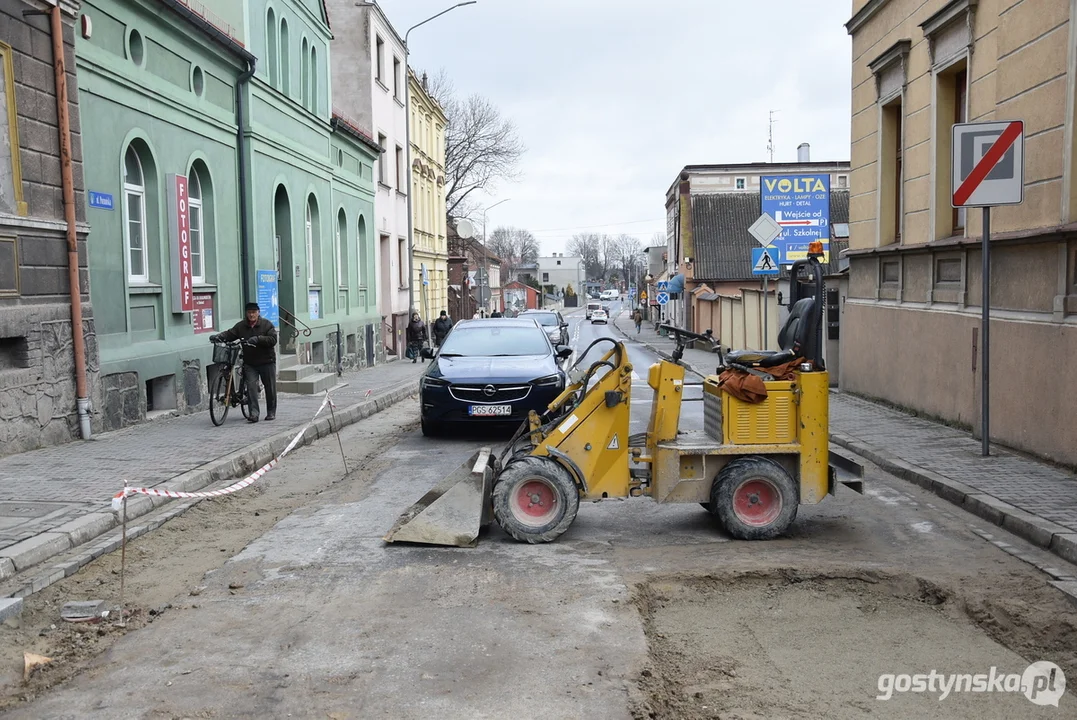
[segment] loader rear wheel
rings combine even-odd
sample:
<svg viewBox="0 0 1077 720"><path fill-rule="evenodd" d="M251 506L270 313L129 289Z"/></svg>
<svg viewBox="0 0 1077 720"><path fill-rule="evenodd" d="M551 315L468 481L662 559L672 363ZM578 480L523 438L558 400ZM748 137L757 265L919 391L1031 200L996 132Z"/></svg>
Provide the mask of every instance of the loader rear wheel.
<svg viewBox="0 0 1077 720"><path fill-rule="evenodd" d="M781 465L763 457L741 457L727 464L719 473L712 486L711 499L715 514L724 529L738 540L765 540L772 539L784 533L796 518L799 500L797 485Z"/></svg>
<svg viewBox="0 0 1077 720"><path fill-rule="evenodd" d="M541 457L525 457L508 463L498 478L492 492L493 514L499 525L506 533L518 541L532 543L551 542L565 532L575 519L579 504L579 494L572 477L567 470L553 460Z"/></svg>

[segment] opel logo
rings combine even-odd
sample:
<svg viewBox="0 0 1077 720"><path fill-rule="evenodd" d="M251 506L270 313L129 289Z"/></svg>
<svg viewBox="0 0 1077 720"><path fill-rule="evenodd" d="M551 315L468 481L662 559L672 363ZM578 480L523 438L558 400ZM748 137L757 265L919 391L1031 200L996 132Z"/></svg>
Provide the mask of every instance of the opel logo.
<svg viewBox="0 0 1077 720"><path fill-rule="evenodd" d="M494 396L496 392L496 388L492 385L488 385L483 388L483 392L486 396L490 397Z"/></svg>

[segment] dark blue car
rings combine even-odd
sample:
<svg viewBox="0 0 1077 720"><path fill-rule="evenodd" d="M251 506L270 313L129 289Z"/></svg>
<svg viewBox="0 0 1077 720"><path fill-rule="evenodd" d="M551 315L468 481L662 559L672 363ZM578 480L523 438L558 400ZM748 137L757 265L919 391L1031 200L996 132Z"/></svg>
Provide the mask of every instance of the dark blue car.
<svg viewBox="0 0 1077 720"><path fill-rule="evenodd" d="M436 434L448 424L472 423L479 424L518 424L524 421L531 409L542 412L565 388L567 378L558 361L572 354L569 347L555 348L542 328L530 319L497 318L462 321L455 325L434 356L434 360L420 380L421 421L423 433L428 436Z"/></svg>

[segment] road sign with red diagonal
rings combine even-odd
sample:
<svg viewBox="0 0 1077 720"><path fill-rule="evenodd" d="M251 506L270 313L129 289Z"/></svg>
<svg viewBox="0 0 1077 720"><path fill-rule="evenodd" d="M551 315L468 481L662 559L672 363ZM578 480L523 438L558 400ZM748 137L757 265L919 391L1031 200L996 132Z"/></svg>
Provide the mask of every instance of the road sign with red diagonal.
<svg viewBox="0 0 1077 720"><path fill-rule="evenodd" d="M1018 121L954 124L952 131L952 207L989 207L1003 205L1020 204L1023 200L1024 177L1023 154L1023 121Z"/></svg>

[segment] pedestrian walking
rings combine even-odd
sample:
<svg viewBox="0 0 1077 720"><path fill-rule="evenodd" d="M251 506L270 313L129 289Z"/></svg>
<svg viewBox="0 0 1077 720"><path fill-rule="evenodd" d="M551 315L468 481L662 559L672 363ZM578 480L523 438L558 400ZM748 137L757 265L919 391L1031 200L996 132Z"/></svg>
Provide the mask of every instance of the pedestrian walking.
<svg viewBox="0 0 1077 720"><path fill-rule="evenodd" d="M406 331L407 349L406 356L412 359L415 364L421 356L421 351L424 344L428 339L428 331L418 312L414 312Z"/></svg>
<svg viewBox="0 0 1077 720"><path fill-rule="evenodd" d="M442 310L439 317L434 323L433 330L434 339L436 346L440 347L442 343L453 327L453 323L446 310Z"/></svg>
<svg viewBox="0 0 1077 720"><path fill-rule="evenodd" d="M643 317L641 311L637 308L633 315L633 319L637 333L640 334Z"/></svg>
<svg viewBox="0 0 1077 720"><path fill-rule="evenodd" d="M274 420L277 406L276 381L276 360L277 330L270 321L260 316L260 306L252 301L245 306L245 319L237 323L230 329L209 337L210 342L232 342L238 340L244 342L243 365L243 372L248 391L248 422L258 422L260 413L259 400L259 380L266 391L266 421Z"/></svg>

